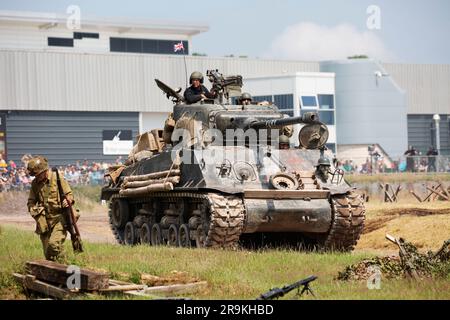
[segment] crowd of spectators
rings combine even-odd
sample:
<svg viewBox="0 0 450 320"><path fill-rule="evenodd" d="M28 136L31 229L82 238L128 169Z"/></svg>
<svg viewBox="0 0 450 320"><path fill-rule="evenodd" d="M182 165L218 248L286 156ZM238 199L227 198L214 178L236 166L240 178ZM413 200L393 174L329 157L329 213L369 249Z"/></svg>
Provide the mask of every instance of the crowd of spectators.
<svg viewBox="0 0 450 320"><path fill-rule="evenodd" d="M422 155L410 147L406 153L404 158L394 161L387 165L385 160L378 154L372 153L362 164L357 165L354 160L344 160L332 159L337 169L341 169L345 172L351 174L368 174L398 172L432 172L439 171L450 172L450 157L445 163L443 170L437 170L436 157L435 153L430 151L425 155ZM72 185L103 185L105 181L103 177L109 166L114 165L122 164L122 158L118 157L114 163L98 162L78 161L74 164L58 167L59 171L64 174L65 179ZM12 160L6 162L0 153L0 192L11 190L29 190L33 178L29 175L23 162L19 165Z"/></svg>
<svg viewBox="0 0 450 320"><path fill-rule="evenodd" d="M70 185L104 185L104 175L110 165L116 164L121 164L121 158L119 157L114 164L103 162L98 162L78 161L74 164L70 164L66 166L59 166L58 168ZM29 190L33 178L28 173L24 163L18 165L12 160L6 162L0 154L0 192L12 190Z"/></svg>

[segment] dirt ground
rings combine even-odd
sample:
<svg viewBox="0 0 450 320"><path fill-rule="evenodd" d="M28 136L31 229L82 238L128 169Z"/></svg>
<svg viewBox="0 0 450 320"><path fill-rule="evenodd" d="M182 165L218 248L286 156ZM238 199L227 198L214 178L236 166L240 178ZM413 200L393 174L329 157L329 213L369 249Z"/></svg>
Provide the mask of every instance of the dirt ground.
<svg viewBox="0 0 450 320"><path fill-rule="evenodd" d="M415 244L420 250L435 250L441 247L442 242L450 238L450 203L442 201L423 203L414 202L414 199L403 203L387 204L370 202L366 204L367 210L365 228L354 252L372 252L376 254L391 254L399 252L397 247L385 239L385 234L388 233L398 237L402 237ZM83 240L98 243L116 243L108 225L107 206L94 205L92 210L80 210L81 216L78 224ZM27 212L26 203L27 194L23 192L0 194L0 225L6 224L33 231L35 227L34 221Z"/></svg>

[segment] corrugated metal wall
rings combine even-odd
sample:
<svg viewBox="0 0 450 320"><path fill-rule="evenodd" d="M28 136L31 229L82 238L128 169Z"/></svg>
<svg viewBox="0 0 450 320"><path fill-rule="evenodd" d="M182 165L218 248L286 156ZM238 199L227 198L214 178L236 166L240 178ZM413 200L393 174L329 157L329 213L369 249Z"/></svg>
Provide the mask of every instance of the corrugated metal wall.
<svg viewBox="0 0 450 320"><path fill-rule="evenodd" d="M319 63L294 61L250 59L244 58L217 58L188 56L185 59L181 56L130 54L111 53L107 54L91 54L2 49L0 53L0 109L9 110L66 110L89 111L150 111L168 112L172 105L155 85L153 79L157 78L174 87L186 87L186 68L188 76L194 70L218 69L225 74L240 74L244 77L263 76L295 72L320 71ZM450 110L450 65L397 64L385 63L382 65L405 92L407 96L408 114L426 114L441 113L448 114Z"/></svg>
<svg viewBox="0 0 450 320"><path fill-rule="evenodd" d="M402 89L406 91L407 98L408 114L450 114L450 65L434 64L436 65L426 64L396 64L384 63L383 65L388 73L389 73Z"/></svg>
<svg viewBox="0 0 450 320"><path fill-rule="evenodd" d="M426 154L429 147L435 144L435 131L433 131L434 125L433 114L429 114L427 115L408 115L408 143L424 154ZM450 116L440 114L441 119L439 123L441 154L446 155L450 155Z"/></svg>
<svg viewBox="0 0 450 320"><path fill-rule="evenodd" d="M311 62L279 61L237 58L186 57L186 60L181 56L130 54L113 53L109 54L89 54L31 51L0 50L0 109L9 110L124 111L164 112L171 111L172 104L155 84L154 79L158 78L172 87L186 87L186 68L188 77L192 71L199 70L216 69L225 74L241 74L243 77L301 71L319 71L319 63Z"/></svg>
<svg viewBox="0 0 450 320"><path fill-rule="evenodd" d="M7 114L6 124L8 160L13 160L20 164L20 158L25 154L41 154L47 157L51 165L61 165L74 164L77 160L100 161L113 162L118 156L103 156L102 130L132 130L133 138L138 134L139 118L138 113L132 112L44 112L12 111Z"/></svg>

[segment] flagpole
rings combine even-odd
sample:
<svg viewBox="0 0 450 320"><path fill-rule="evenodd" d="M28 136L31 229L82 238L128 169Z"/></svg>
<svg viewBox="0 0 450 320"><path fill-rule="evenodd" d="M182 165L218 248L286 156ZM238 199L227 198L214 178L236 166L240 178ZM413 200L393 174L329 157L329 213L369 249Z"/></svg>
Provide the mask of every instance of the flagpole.
<svg viewBox="0 0 450 320"><path fill-rule="evenodd" d="M186 88L188 87L187 72L186 56L184 49L184 44L182 48L183 52L185 69L185 76L186 84Z"/></svg>
<svg viewBox="0 0 450 320"><path fill-rule="evenodd" d="M185 71L186 89L188 86L187 73L187 69L186 56L183 41L181 41L181 42L174 45L174 51L175 53L180 50L182 50L184 58L183 56L184 61Z"/></svg>

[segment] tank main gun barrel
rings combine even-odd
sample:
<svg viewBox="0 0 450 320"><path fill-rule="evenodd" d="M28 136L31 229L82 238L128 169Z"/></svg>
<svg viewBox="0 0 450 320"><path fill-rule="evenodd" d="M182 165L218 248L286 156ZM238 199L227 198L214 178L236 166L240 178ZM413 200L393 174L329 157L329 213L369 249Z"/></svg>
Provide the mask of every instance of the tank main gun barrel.
<svg viewBox="0 0 450 320"><path fill-rule="evenodd" d="M269 128L279 128L290 125L303 123L304 124L310 124L318 122L319 120L318 114L314 112L307 112L301 116L297 117L293 117L278 119L264 120L260 121L256 120L250 122L248 126L250 128L256 129Z"/></svg>

